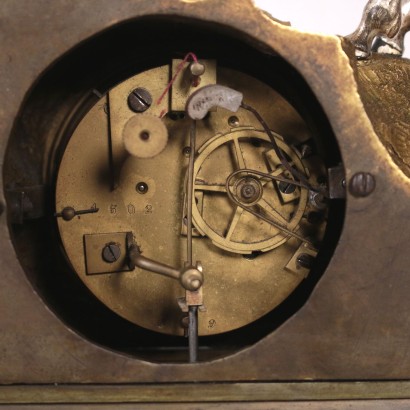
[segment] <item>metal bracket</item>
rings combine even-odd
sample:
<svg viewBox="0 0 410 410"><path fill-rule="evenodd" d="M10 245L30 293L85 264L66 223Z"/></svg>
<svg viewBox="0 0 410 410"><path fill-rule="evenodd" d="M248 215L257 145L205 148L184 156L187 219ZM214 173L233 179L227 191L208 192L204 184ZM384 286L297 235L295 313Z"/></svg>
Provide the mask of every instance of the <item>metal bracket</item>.
<svg viewBox="0 0 410 410"><path fill-rule="evenodd" d="M330 199L341 199L346 198L346 183L345 172L343 167L341 164L337 166L329 169L328 170L329 196Z"/></svg>
<svg viewBox="0 0 410 410"><path fill-rule="evenodd" d="M128 263L128 245L127 236L128 232L124 232L120 233L113 233L91 234L84 235L84 244L86 269L87 275L103 274L124 272L133 270Z"/></svg>

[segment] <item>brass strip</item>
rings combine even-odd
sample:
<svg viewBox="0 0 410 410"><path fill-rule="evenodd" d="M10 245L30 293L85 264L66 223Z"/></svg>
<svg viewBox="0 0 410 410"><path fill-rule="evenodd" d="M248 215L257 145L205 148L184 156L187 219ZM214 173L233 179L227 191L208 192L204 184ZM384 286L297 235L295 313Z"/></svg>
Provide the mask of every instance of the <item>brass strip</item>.
<svg viewBox="0 0 410 410"><path fill-rule="evenodd" d="M73 403L134 403L211 402L245 402L343 400L406 399L410 398L410 381L390 382L307 382L285 383L201 383L126 385L24 385L4 386L0 387L0 404L33 404L40 403L44 404Z"/></svg>

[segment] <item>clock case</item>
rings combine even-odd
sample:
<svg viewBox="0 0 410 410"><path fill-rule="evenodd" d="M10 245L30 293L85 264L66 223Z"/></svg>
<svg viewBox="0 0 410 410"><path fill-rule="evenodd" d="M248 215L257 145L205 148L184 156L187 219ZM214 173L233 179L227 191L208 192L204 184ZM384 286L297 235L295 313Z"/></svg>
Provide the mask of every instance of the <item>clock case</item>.
<svg viewBox="0 0 410 410"><path fill-rule="evenodd" d="M1 4L3 49L0 59L4 103L0 113L0 151L3 165L13 145L19 147L21 159L3 169L2 185L14 175L26 175L26 179L1 190L0 238L2 267L0 293L0 384L0 403L81 403L88 397L91 402L101 403L113 400L129 402L302 400L372 398L407 398L407 381L410 377L410 359L407 346L410 329L408 267L410 260L405 248L410 238L408 212L410 185L405 160L388 140L392 118L399 118L406 131L408 126L408 97L403 89L410 66L404 59L376 57L371 63L358 63L349 44L343 38L302 33L258 10L250 1L184 1L162 0L104 3L97 7L91 2L28 2L22 7L9 0ZM356 196L348 189L346 201L335 205L339 216L328 233L328 252L323 252L322 267L300 294L274 318L271 331L257 341L246 335L242 349L219 359L193 364L152 363L99 345L79 332L69 317L62 321L58 306L74 302L64 299L64 293L52 294L36 272L53 258L24 226L42 223L45 197L42 176L48 172L42 160L32 161L31 156L41 156L50 141L39 137L30 142L27 130L46 130L73 120L67 116L75 105L89 107L90 101L78 100L94 72L99 85L107 88L119 78L126 78L134 72L163 61L172 51L170 43L178 50L192 44L214 50L219 58L233 61L249 72L263 72L263 65L258 64L274 57L300 88L299 102L305 101L322 132L336 139L338 145L330 143L326 149L332 166L340 154L348 188L355 174L362 172L372 174L377 188L367 196ZM387 66L395 81L380 88L381 73ZM39 214L28 218L23 196L28 196ZM18 184L31 187L35 193L22 195ZM34 219L16 227L11 219L20 218ZM104 328L104 314L96 325L96 330ZM402 96L400 106L395 105L395 93ZM108 337L118 329L101 330ZM61 84L64 69L68 75ZM89 303L91 317L95 307Z"/></svg>

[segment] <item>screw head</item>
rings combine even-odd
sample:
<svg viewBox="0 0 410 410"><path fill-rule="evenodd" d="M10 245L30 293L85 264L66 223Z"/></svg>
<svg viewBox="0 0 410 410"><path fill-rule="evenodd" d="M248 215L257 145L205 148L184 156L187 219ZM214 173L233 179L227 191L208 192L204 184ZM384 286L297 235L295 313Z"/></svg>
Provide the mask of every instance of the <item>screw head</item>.
<svg viewBox="0 0 410 410"><path fill-rule="evenodd" d="M256 189L254 186L250 184L245 184L241 189L241 196L246 199L250 199L254 197L256 193Z"/></svg>
<svg viewBox="0 0 410 410"><path fill-rule="evenodd" d="M302 253L297 256L296 262L297 266L303 268L307 269L311 269L312 266L315 258L311 255L310 254Z"/></svg>
<svg viewBox="0 0 410 410"><path fill-rule="evenodd" d="M121 255L121 251L119 245L113 242L112 242L105 245L102 251L102 257L105 262L109 263L113 263L117 261L119 259Z"/></svg>
<svg viewBox="0 0 410 410"><path fill-rule="evenodd" d="M144 182L138 182L136 186L136 191L141 194L145 194L147 193L149 188L147 184Z"/></svg>
<svg viewBox="0 0 410 410"><path fill-rule="evenodd" d="M228 124L232 127L238 127L239 125L239 120L237 116L230 116L228 120Z"/></svg>
<svg viewBox="0 0 410 410"><path fill-rule="evenodd" d="M185 157L189 157L191 153L191 147L187 146L183 148L183 154Z"/></svg>
<svg viewBox="0 0 410 410"><path fill-rule="evenodd" d="M316 192L310 191L309 198L310 203L317 209L319 210L323 210L326 209L327 205L328 202L326 197L321 193L320 192Z"/></svg>
<svg viewBox="0 0 410 410"><path fill-rule="evenodd" d="M137 113L141 113L146 111L150 107L152 103L152 97L150 93L145 88L140 87L135 89L129 94L128 99L128 105L131 110Z"/></svg>
<svg viewBox="0 0 410 410"><path fill-rule="evenodd" d="M372 193L375 190L376 184L375 178L372 174L364 172L361 172L354 174L350 181L349 186L349 190L352 195L356 197L366 197Z"/></svg>
<svg viewBox="0 0 410 410"><path fill-rule="evenodd" d="M243 177L236 181L235 186L235 194L238 200L242 203L250 204L259 201L263 193L263 188L261 184L257 179L250 177Z"/></svg>

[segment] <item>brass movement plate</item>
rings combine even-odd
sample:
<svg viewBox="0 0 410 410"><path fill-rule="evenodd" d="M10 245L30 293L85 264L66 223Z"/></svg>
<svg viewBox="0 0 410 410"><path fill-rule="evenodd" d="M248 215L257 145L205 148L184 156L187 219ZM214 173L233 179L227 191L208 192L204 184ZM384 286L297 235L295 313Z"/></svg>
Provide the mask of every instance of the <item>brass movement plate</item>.
<svg viewBox="0 0 410 410"><path fill-rule="evenodd" d="M182 267L186 257L186 236L181 234L185 205L185 180L189 156L187 150L191 120L187 119L174 120L167 116L162 119L168 129L169 141L165 149L153 158L137 158L129 155L124 148L121 129L132 116L145 115L132 113L127 104L128 92L138 84L157 94L167 69L166 65L135 76L121 84L98 102L83 119L71 137L60 166L56 194L56 208L60 209L69 204L77 209L85 209L95 203L100 212L69 221L58 221L61 237L68 256L76 272L93 293L105 304L121 316L145 328L164 333L183 335L182 315L176 300L184 296L184 289L175 281L137 268L133 271L106 275L87 275L82 239L87 234L86 253L88 270L99 274L107 268L105 261L97 263L93 254L91 267L88 242L100 239L102 234L105 242L116 242L118 232L131 231L144 256L175 267ZM286 176L279 159L274 155L266 134L260 130L261 126L249 112L240 109L232 119L232 113L219 109L197 124L197 157L195 161L195 196L203 194L202 200L193 202L193 222L200 235L193 238L194 261L202 261L205 279L203 290L205 310L199 314L199 335L211 335L233 330L254 321L270 311L290 294L305 277L285 268L298 250L301 241L284 234L273 226L231 204L226 193L221 188L232 171L246 167L275 175ZM317 155L302 161L296 149L288 145L282 136L301 143L310 137L307 127L293 108L275 91L253 78L235 71L218 68L219 83L241 91L248 103L256 107L278 135L278 143L296 168L308 174L313 184L325 171ZM313 227L307 220L307 214L315 208L309 202L307 191L299 188L285 199L275 181L260 179L263 190L263 212L288 228L317 241L323 235L324 221ZM159 107L154 104L146 113L160 115ZM253 251L264 252L255 258L244 258ZM146 191L138 192L138 184L145 184ZM113 161L108 161L111 146ZM111 179L115 179L114 190L110 185Z"/></svg>

